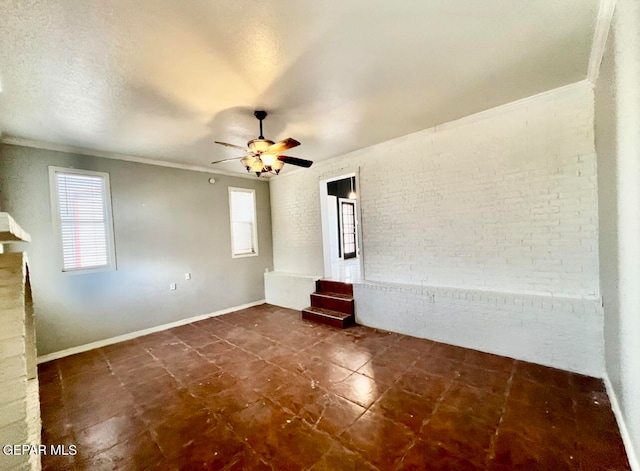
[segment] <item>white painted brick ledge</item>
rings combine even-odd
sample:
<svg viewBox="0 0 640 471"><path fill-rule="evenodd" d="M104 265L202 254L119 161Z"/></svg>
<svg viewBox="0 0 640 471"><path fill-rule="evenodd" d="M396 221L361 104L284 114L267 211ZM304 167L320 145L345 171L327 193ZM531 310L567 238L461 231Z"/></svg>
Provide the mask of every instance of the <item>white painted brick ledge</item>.
<svg viewBox="0 0 640 471"><path fill-rule="evenodd" d="M449 302L464 301L470 301L480 304L491 304L499 309L503 306L524 306L540 309L544 311L558 311L591 314L599 316L603 315L600 298L587 298L567 296L545 295L530 293L520 293L450 287L418 285L401 283L371 281L365 280L354 284L367 289L388 292L397 292L422 295L423 296L433 295L436 303L445 300Z"/></svg>
<svg viewBox="0 0 640 471"><path fill-rule="evenodd" d="M446 288L390 283L363 282L354 284L354 295L356 307L356 320L360 324L487 352L597 377L603 377L603 313L599 300Z"/></svg>

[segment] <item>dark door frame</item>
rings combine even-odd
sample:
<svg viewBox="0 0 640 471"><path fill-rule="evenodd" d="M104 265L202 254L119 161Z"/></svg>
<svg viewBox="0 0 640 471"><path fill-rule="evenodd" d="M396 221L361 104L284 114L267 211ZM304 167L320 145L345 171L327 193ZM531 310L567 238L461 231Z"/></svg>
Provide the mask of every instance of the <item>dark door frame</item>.
<svg viewBox="0 0 640 471"><path fill-rule="evenodd" d="M330 177L324 176L318 178L319 197L322 234L322 244L323 264L324 268L323 272L323 276L331 276L332 261L330 248L332 236L330 229L329 217L327 184L332 181L348 178L354 176L355 178L358 197L356 201L356 207L357 253L357 258L360 269L361 279L365 281L366 277L364 266L365 251L362 245L362 218L360 201L360 196L359 167L350 172L338 173Z"/></svg>
<svg viewBox="0 0 640 471"><path fill-rule="evenodd" d="M357 241L357 235L356 200L352 200L343 198L339 198L339 218L340 222L339 227L342 257L344 260L356 258L358 246ZM351 207L351 213L347 215L346 220L344 210L345 207Z"/></svg>

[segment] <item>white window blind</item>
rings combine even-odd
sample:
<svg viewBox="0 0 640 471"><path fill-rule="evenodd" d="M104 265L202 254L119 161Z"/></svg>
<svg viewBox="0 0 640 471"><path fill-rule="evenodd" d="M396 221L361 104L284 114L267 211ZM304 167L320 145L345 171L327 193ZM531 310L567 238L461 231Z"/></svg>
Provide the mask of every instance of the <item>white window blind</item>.
<svg viewBox="0 0 640 471"><path fill-rule="evenodd" d="M62 250L62 271L72 271L109 268L113 266L113 245L108 174L104 173L51 168L52 183L52 196L54 200L54 211L60 235Z"/></svg>
<svg viewBox="0 0 640 471"><path fill-rule="evenodd" d="M234 188L229 188L230 211L231 221L232 256L236 257L252 255L257 255L258 252L257 243L256 210L255 203L255 191L253 190Z"/></svg>

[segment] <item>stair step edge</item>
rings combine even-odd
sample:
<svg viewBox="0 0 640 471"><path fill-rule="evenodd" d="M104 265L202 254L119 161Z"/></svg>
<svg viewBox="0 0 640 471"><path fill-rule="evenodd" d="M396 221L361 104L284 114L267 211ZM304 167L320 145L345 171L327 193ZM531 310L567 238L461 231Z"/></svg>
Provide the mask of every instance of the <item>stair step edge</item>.
<svg viewBox="0 0 640 471"><path fill-rule="evenodd" d="M329 292L323 291L319 292L317 291L311 294L315 295L320 296L328 298L338 299L346 301L351 301L355 298L351 295L340 293Z"/></svg>
<svg viewBox="0 0 640 471"><path fill-rule="evenodd" d="M314 306L311 306L304 309L303 311L313 314L331 318L338 319L346 319L354 316L350 313L344 313L327 309L322 308L318 308Z"/></svg>
<svg viewBox="0 0 640 471"><path fill-rule="evenodd" d="M331 280L321 280L316 280L316 289L321 288L323 285L330 289L334 289L334 292L342 292L346 291L349 295L353 293L353 284L349 283L339 282Z"/></svg>

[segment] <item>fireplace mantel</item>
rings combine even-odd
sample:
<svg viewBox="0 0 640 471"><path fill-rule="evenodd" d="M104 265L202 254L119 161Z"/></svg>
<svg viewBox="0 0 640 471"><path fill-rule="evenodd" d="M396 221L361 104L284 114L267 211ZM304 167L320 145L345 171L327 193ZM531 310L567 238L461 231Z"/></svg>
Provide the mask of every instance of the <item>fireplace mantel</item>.
<svg viewBox="0 0 640 471"><path fill-rule="evenodd" d="M29 234L21 228L9 214L5 212L0 212L0 243L21 242L30 242L31 238Z"/></svg>

